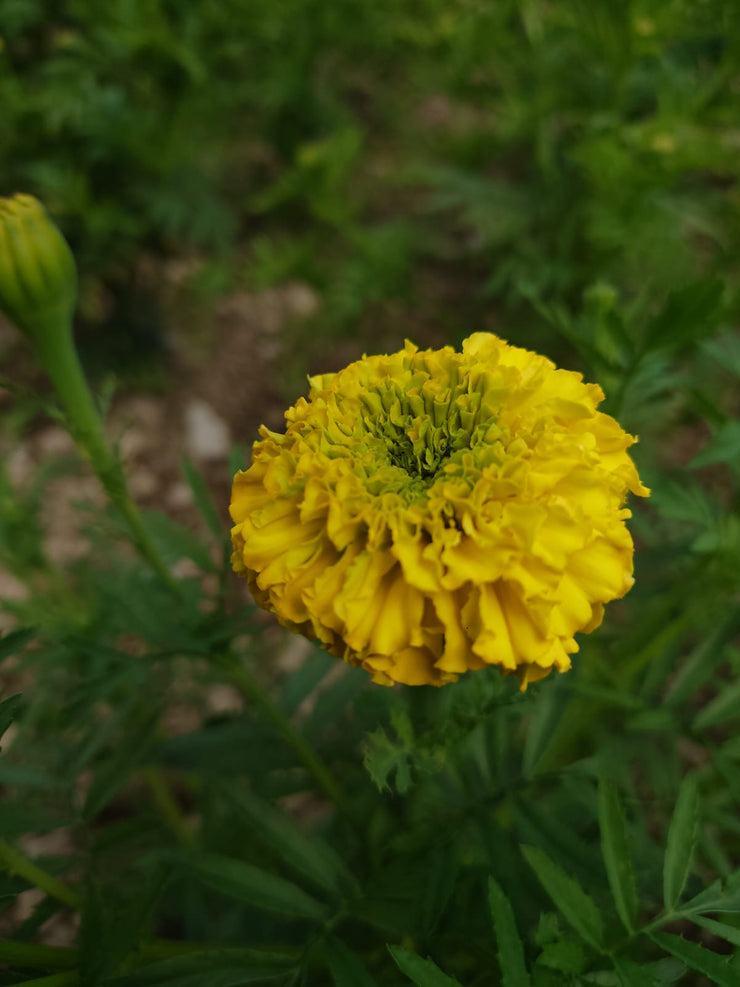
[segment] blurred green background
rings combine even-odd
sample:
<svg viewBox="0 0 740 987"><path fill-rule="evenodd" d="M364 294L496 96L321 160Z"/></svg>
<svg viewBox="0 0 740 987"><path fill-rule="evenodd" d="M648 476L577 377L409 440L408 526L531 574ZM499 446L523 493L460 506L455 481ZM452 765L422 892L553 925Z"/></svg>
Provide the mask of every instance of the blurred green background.
<svg viewBox="0 0 740 987"><path fill-rule="evenodd" d="M81 925L47 895L21 921L8 905L35 882L1 877L0 947L54 943L76 951L25 962L28 977L80 963L80 982L140 987L153 982L146 966L182 942L284 944L289 969L280 983L350 985L402 982L385 944L415 949L467 984L489 986L499 970L483 889L492 875L511 900L536 986L686 984L736 983L723 956L738 943L740 624L740 338L737 333L740 244L740 3L733 0L291 0L0 0L0 195L29 191L43 200L68 237L80 266L79 345L129 477L151 533L186 594L176 603L129 550L122 529L56 418L27 339L1 325L0 601L0 656L7 699L0 776L5 788L0 834L56 874L79 878ZM481 671L444 690L378 690L364 676L260 620L228 566L228 483L262 422L280 428L283 409L305 391L305 373L335 370L362 353L398 349L406 336L421 345L455 344L480 329L537 350L605 387L607 410L641 438L634 455L653 496L635 507L636 586L583 645L573 671L518 694L512 682ZM249 904L249 881L224 882L223 863L301 874L307 832L326 840L358 878L357 890L330 930L267 918ZM518 847L535 844L596 898L615 969L577 923L557 916ZM623 830L618 799L624 803L630 846L620 848L627 876L634 857L642 925L624 940L598 847ZM359 838L334 816L295 756L296 732L313 744L346 789L362 827ZM294 730L280 734L243 680L243 664ZM189 854L193 838L210 857L194 872ZM682 958L679 933L709 948ZM180 984L206 983L186 964ZM697 784L703 800L700 827L694 825ZM683 880L689 900L676 923ZM726 908L729 925L705 918ZM598 789L602 770L618 787Z"/></svg>
<svg viewBox="0 0 740 987"><path fill-rule="evenodd" d="M484 328L563 358L560 338L591 356L614 359L624 344L613 324L594 340L594 322L624 304L641 325L663 305L670 289L718 273L734 287L738 257L738 94L740 90L740 6L725 0L394 0L248 0L119 0L103 5L90 1L0 0L0 190L34 192L62 224L82 267L80 333L91 368L124 372L162 356L195 309L202 330L214 300L236 290L252 292L298 283L315 291L310 317L294 328L278 369L292 388L327 349L326 339L354 339L372 349L398 347L405 336L439 344Z"/></svg>

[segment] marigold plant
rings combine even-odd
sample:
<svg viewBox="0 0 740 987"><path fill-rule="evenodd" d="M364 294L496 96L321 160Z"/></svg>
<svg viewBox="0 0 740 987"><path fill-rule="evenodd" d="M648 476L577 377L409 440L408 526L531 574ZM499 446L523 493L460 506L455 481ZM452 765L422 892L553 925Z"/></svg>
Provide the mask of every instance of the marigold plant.
<svg viewBox="0 0 740 987"><path fill-rule="evenodd" d="M284 435L262 427L250 467L235 476L231 504L234 569L246 577L255 600L291 629L321 642L329 652L369 671L376 682L443 685L461 673L491 665L518 676L522 688L555 670L566 671L578 646L573 635L592 630L601 622L604 604L627 593L632 584L633 543L625 523L631 512L623 506L628 491L647 496L627 449L636 441L611 417L596 410L604 396L601 388L537 355L485 332L464 341L461 354L450 347L421 351L411 343L392 355L365 357L337 373L311 377L309 395L287 411Z"/></svg>

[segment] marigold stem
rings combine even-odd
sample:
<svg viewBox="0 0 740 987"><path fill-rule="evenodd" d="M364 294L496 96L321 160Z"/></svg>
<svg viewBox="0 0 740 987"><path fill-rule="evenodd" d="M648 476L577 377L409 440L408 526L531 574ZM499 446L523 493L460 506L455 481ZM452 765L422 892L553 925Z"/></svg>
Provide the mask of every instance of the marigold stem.
<svg viewBox="0 0 740 987"><path fill-rule="evenodd" d="M151 791L154 802L164 823L180 845L184 847L192 847L194 843L194 837L187 824L178 805L173 797L162 772L158 767L148 766L142 769L142 776Z"/></svg>
<svg viewBox="0 0 740 987"><path fill-rule="evenodd" d="M71 326L57 324L37 333L36 344L40 359L51 379L65 410L69 429L76 443L86 455L110 500L126 521L134 543L139 552L169 589L179 594L181 589L159 554L144 525L139 511L128 491L125 473L119 458L106 441L101 417L94 402L73 342Z"/></svg>
<svg viewBox="0 0 740 987"><path fill-rule="evenodd" d="M10 873L19 875L52 897L74 909L79 909L80 900L76 891L64 882L49 874L38 866L20 851L0 838L0 865Z"/></svg>
<svg viewBox="0 0 740 987"><path fill-rule="evenodd" d="M353 813L348 799L331 772L315 749L277 705L270 699L235 655L229 654L224 664L234 684L248 700L252 701L272 723L283 738L295 751L303 764L325 794L345 817L354 821Z"/></svg>

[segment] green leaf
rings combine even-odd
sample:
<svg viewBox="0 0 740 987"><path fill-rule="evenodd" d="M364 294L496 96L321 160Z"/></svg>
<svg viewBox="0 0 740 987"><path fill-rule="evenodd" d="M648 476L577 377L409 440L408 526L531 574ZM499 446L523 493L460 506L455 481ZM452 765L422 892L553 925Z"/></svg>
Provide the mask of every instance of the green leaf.
<svg viewBox="0 0 740 987"><path fill-rule="evenodd" d="M698 944L686 940L676 935L654 933L650 935L651 939L667 952L678 958L691 969L703 974L708 977L713 987L738 987L738 974L737 967L733 965L733 957L722 956L707 949Z"/></svg>
<svg viewBox="0 0 740 987"><path fill-rule="evenodd" d="M722 687L722 691L698 713L693 722L692 728L701 731L724 723L730 720L737 720L740 716L740 679L730 685Z"/></svg>
<svg viewBox="0 0 740 987"><path fill-rule="evenodd" d="M459 981L447 975L430 959L424 959L414 953L399 946L388 945L388 949L398 968L403 973L419 987L462 987Z"/></svg>
<svg viewBox="0 0 740 987"><path fill-rule="evenodd" d="M333 936L328 938L324 950L324 957L336 987L377 987L377 982L369 973L361 959L340 940Z"/></svg>
<svg viewBox="0 0 740 987"><path fill-rule="evenodd" d="M569 700L566 687L561 680L553 683L553 688L542 692L535 705L528 724L523 753L523 774L527 779L537 773L542 759L550 746L554 735L569 705Z"/></svg>
<svg viewBox="0 0 740 987"><path fill-rule="evenodd" d="M690 460L689 467L695 469L718 463L736 464L740 458L740 421L732 420L724 423L716 430L707 446Z"/></svg>
<svg viewBox="0 0 740 987"><path fill-rule="evenodd" d="M623 957L613 957L612 961L616 972L620 979L621 987L658 987L658 981L651 970Z"/></svg>
<svg viewBox="0 0 740 987"><path fill-rule="evenodd" d="M722 280L716 277L707 277L671 292L663 309L649 324L646 329L645 342L647 349L666 348L680 348L696 342L716 328L716 323L721 310L724 287Z"/></svg>
<svg viewBox="0 0 740 987"><path fill-rule="evenodd" d="M316 688L325 676L331 671L336 669L336 660L326 652L315 648L307 656L296 669L292 670L290 675L286 676L280 693L279 702L283 711L290 716L294 714L299 706Z"/></svg>
<svg viewBox="0 0 740 987"><path fill-rule="evenodd" d="M30 640L36 635L37 629L34 627L18 628L0 637L0 661L21 651Z"/></svg>
<svg viewBox="0 0 740 987"><path fill-rule="evenodd" d="M667 911L674 911L681 896L689 874L697 836L699 803L696 776L690 773L683 779L673 816L669 827L664 861L663 876L664 900Z"/></svg>
<svg viewBox="0 0 740 987"><path fill-rule="evenodd" d="M681 906L681 914L692 916L697 913L717 912L734 913L740 913L740 871L737 871L725 881L718 880Z"/></svg>
<svg viewBox="0 0 740 987"><path fill-rule="evenodd" d="M160 512L151 510L142 513L142 519L149 535L164 559L169 564L177 562L183 558L188 558L195 562L198 567L207 572L217 571L217 567L212 559L207 546L190 530Z"/></svg>
<svg viewBox="0 0 740 987"><path fill-rule="evenodd" d="M731 641L740 626L740 612L731 608L729 614L720 617L716 624L702 639L691 652L684 664L679 670L665 694L667 703L674 706L684 703L704 685L714 679L716 666L723 658L726 644Z"/></svg>
<svg viewBox="0 0 740 987"><path fill-rule="evenodd" d="M287 970L295 965L295 957L289 955L283 958L257 949L225 949L200 950L152 963L134 972L105 979L102 987L240 987L247 984L261 984L277 978L284 978Z"/></svg>
<svg viewBox="0 0 740 987"><path fill-rule="evenodd" d="M573 940L560 940L560 941L544 944L541 952L537 959L537 964L567 974L577 974L582 972L585 966L584 949L580 942Z"/></svg>
<svg viewBox="0 0 740 987"><path fill-rule="evenodd" d="M320 921L326 918L326 908L319 902L296 885L286 880L238 859L212 853L204 853L191 855L183 860L188 870L204 884L222 894L244 902L255 908L284 915Z"/></svg>
<svg viewBox="0 0 740 987"><path fill-rule="evenodd" d="M111 800L145 759L153 742L160 712L154 708L146 710L135 710L125 723L126 731L121 742L108 759L103 761L92 780L83 805L82 814L85 819L91 819Z"/></svg>
<svg viewBox="0 0 740 987"><path fill-rule="evenodd" d="M228 477L230 481L238 471L242 471L248 468L252 455L241 446L237 444L232 447L229 453L228 468Z"/></svg>
<svg viewBox="0 0 740 987"><path fill-rule="evenodd" d="M0 702L0 739L18 715L22 704L22 694L15 694Z"/></svg>
<svg viewBox="0 0 740 987"><path fill-rule="evenodd" d="M488 889L488 898L498 946L498 956L502 977L502 987L532 987L525 962L523 945L520 938L511 904L501 888L493 878L489 876Z"/></svg>
<svg viewBox="0 0 740 987"><path fill-rule="evenodd" d="M148 930L152 914L164 889L167 877L163 867L154 867L131 872L125 881L112 881L94 873L89 874L85 886L82 904L79 940L80 954L80 975L83 983L98 983L107 975L112 975L126 958L135 951Z"/></svg>
<svg viewBox="0 0 740 987"><path fill-rule="evenodd" d="M223 540L227 530L226 520L221 517L202 474L196 470L192 461L185 455L182 460L182 466L183 472L193 495L194 501L203 519L211 532L218 538Z"/></svg>
<svg viewBox="0 0 740 987"><path fill-rule="evenodd" d="M223 793L236 810L238 815L244 818L260 840L275 851L286 864L319 886L335 894L339 892L342 882L354 882L353 877L342 860L329 845L317 837L307 833L291 818L251 792L241 788L223 789Z"/></svg>
<svg viewBox="0 0 740 987"><path fill-rule="evenodd" d="M383 728L380 727L367 735L363 760L364 765L371 779L381 792L390 789L390 776L395 772L395 787L400 794L406 794L411 784L411 777L408 753L403 746L395 743L390 739Z"/></svg>
<svg viewBox="0 0 740 987"><path fill-rule="evenodd" d="M43 789L51 789L65 786L65 780L57 775L51 775L40 772L2 763L0 767L0 785L13 785Z"/></svg>
<svg viewBox="0 0 740 987"><path fill-rule="evenodd" d="M719 937L736 946L740 947L740 928L712 919L697 915L690 920Z"/></svg>
<svg viewBox="0 0 740 987"><path fill-rule="evenodd" d="M602 851L610 887L620 919L628 932L633 932L637 920L638 906L637 893L630 852L627 839L624 815L616 787L609 781L602 779L599 785L598 798L598 809Z"/></svg>
<svg viewBox="0 0 740 987"><path fill-rule="evenodd" d="M565 918L584 940L596 950L600 950L603 942L603 922L597 907L593 900L574 879L569 876L543 851L538 846L521 846L521 851L546 891Z"/></svg>
<svg viewBox="0 0 740 987"><path fill-rule="evenodd" d="M459 861L453 846L437 849L424 872L423 882L420 887L421 898L419 912L419 921L422 938L426 938L432 936L454 890L459 867Z"/></svg>

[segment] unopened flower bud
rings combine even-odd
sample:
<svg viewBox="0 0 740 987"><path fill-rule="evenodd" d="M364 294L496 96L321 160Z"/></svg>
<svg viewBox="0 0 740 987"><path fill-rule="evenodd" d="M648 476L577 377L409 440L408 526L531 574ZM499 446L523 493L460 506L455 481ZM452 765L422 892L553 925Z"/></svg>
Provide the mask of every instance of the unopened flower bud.
<svg viewBox="0 0 740 987"><path fill-rule="evenodd" d="M19 194L9 198L0 198L0 309L24 332L39 341L42 334L69 329L76 298L76 268L73 256L64 238L39 201L30 195Z"/></svg>

